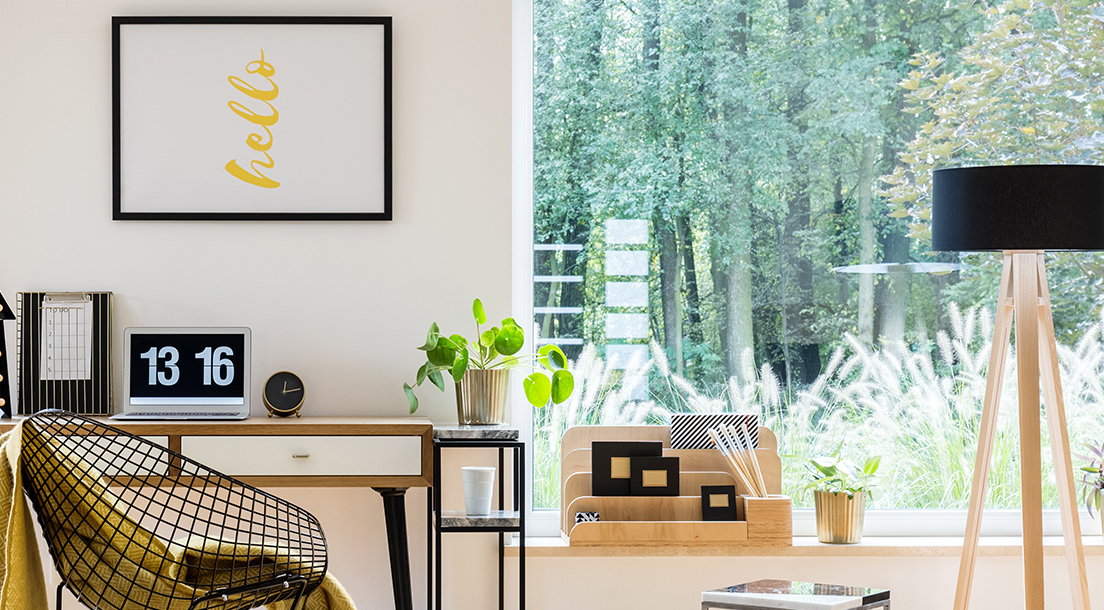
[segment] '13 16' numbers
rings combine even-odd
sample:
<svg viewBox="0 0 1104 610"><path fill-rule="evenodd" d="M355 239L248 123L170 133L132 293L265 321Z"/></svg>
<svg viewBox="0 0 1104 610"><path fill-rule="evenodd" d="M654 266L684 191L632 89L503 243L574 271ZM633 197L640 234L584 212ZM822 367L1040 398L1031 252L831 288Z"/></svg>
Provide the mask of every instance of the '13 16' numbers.
<svg viewBox="0 0 1104 610"><path fill-rule="evenodd" d="M157 385L172 386L179 380L180 374L177 364L179 357L179 352L175 347L167 346L162 348L152 347L139 356L149 361L149 385ZM203 360L203 385L209 385L213 383L220 386L226 386L234 380L234 364L228 357L233 355L233 351L230 347L222 346L215 348L208 347L196 354L194 358ZM162 360L166 371L158 371L158 359Z"/></svg>

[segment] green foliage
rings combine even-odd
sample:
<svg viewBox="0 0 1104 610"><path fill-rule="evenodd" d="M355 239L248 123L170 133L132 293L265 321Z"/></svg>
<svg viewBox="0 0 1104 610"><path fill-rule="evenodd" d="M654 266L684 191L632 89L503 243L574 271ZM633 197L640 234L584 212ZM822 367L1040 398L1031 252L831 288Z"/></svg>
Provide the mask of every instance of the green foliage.
<svg viewBox="0 0 1104 610"><path fill-rule="evenodd" d="M1059 341L1072 345L1094 327L1102 299L1104 284L1098 272L1102 267L1101 257L1095 253L1046 253L1047 276L1053 309L1056 313L1054 320L1056 335ZM947 302L953 302L962 310L981 305L991 309L995 307L1001 273L1002 253L963 253L959 259L967 266L958 274L958 281L946 287L941 296Z"/></svg>
<svg viewBox="0 0 1104 610"><path fill-rule="evenodd" d="M861 469L850 459L840 457L838 448L832 455L820 456L808 459L808 464L812 480L805 486L804 491L811 490L829 492L835 494L846 493L850 499L857 493L865 493L869 496L878 482L876 474L881 462L881 456L872 456L865 460Z"/></svg>
<svg viewBox="0 0 1104 610"><path fill-rule="evenodd" d="M885 455L881 475L893 484L878 495L884 507L964 507L984 379L987 315L995 297L1000 262L990 254L967 255L965 270L945 275L911 274L895 301L891 277L836 274L833 267L884 262L960 260L927 252L926 236L931 169L954 163L1101 162L1104 112L1104 11L1097 3L1015 0L993 4L938 0L748 2L664 0L534 0L534 243L580 245L578 254L535 252L538 275L582 275L581 283L541 283L534 288L537 305L582 308L582 315L540 315L542 337L582 337L587 344L605 345L607 313L648 313L650 335L663 343L632 371L610 371L589 346L577 357L572 398L533 415L539 473L538 503L557 498L558 436L573 423L656 422L668 411L755 409L771 422L790 455L830 454L848 429L847 455ZM1047 259L1058 341L1072 352L1098 345L1104 264L1090 255L1058 254ZM642 219L650 222L649 250L648 308L618 309L606 305L606 253L624 246L605 243L608 219ZM1017 495L1015 429L1000 429L990 493L992 506L1013 506ZM1086 363L1064 360L1086 389L1104 373ZM789 468L785 485L791 494L805 485L804 475ZM873 338L856 340L860 316L875 323ZM647 401L630 401L625 382L650 393ZM897 315L905 329L891 336L881 325ZM477 343L494 348L496 335L487 330ZM746 321L749 335L734 339L730 331ZM1070 401L1092 414L1091 400Z"/></svg>
<svg viewBox="0 0 1104 610"><path fill-rule="evenodd" d="M474 299L472 310L476 325L475 334L477 341L471 341L458 334L444 336L435 322L430 325L425 343L417 349L425 352L427 361L418 369L414 386L404 383L403 387L412 414L418 409L418 400L413 390L427 379L444 392L443 372L447 372L457 384L468 370L529 368L533 371L524 379L524 391L529 402L535 407L543 407L551 401L555 404L562 403L571 396L574 386L574 376L566 369L567 358L560 348L554 345L545 345L536 354L520 357L515 355L524 347L524 331L512 317L503 319L501 325L482 331L480 326L487 323L487 317L480 299Z"/></svg>
<svg viewBox="0 0 1104 610"><path fill-rule="evenodd" d="M1104 8L1084 2L1008 0L982 10L987 29L957 54L962 63L961 71L948 71L946 56L938 51L917 52L909 63L914 67L898 85L907 92L908 111L928 120L899 156L899 165L883 179L887 186L882 193L893 205L892 216L911 218L911 235L919 239L929 239L931 172L936 168L967 162L979 164L1043 163L1099 163L1104 161L1104 57L1098 51L1104 43Z"/></svg>
<svg viewBox="0 0 1104 610"><path fill-rule="evenodd" d="M900 343L872 351L850 337L847 349L836 350L814 383L799 391L786 391L766 362L757 368L749 351L741 361L740 374L722 387L702 392L686 379L672 373L660 347L654 346L649 360L634 363L627 371L611 371L590 346L573 366L580 391L564 403L539 412L534 420L536 506L553 507L558 503L559 438L569 425L664 423L671 412L729 412L756 413L778 438L780 456L882 455L877 472L881 482L873 508L967 508L991 347L992 316L978 307L963 312L949 305L950 330L935 335L935 350L912 351ZM1104 320L1097 320L1075 344L1060 342L1058 352L1070 439L1074 445L1104 438ZM1020 499L1015 353L1009 351L989 478L988 508L1018 508ZM793 497L796 507L810 506L802 492L810 481L805 459L789 458L783 461L783 492ZM1057 494L1050 460L1044 457L1044 507L1057 507ZM652 378L648 400L630 401L644 375Z"/></svg>
<svg viewBox="0 0 1104 610"><path fill-rule="evenodd" d="M1075 456L1088 463L1080 468L1083 474L1081 482L1083 494L1082 498L1091 517L1095 508L1099 511L1104 493L1104 443L1099 447L1087 443L1083 445L1091 452L1092 456Z"/></svg>
<svg viewBox="0 0 1104 610"><path fill-rule="evenodd" d="M893 85L909 72L908 58L921 47L952 54L965 45L980 16L970 5L929 0L839 3L822 0L750 4L737 0L695 3L678 0L535 0L534 13L534 242L584 245L572 269L584 282L534 287L539 305L583 307L582 321L544 314L541 336L569 336L604 345L604 224L608 219L633 218L651 221L650 324L678 370L700 385L723 386L747 347L754 347L758 360L775 362L780 371L797 365L799 346L820 346L823 359L855 328L857 304L851 278L838 278L831 267L882 261L884 235L900 231L901 220L887 218L883 202L873 197L871 214L858 214L856 197L889 167L922 121L899 111L903 91ZM540 274L561 275L573 261L539 253ZM873 250L859 252L859 226L871 226L876 237ZM661 259L679 279L678 292L659 270ZM742 324L749 332L732 341L725 331ZM815 366L792 379L798 383L812 382ZM676 236L665 241L658 234L674 227ZM934 327L936 311L920 313ZM909 260L925 260L923 251L916 248ZM898 306L878 301L879 310Z"/></svg>

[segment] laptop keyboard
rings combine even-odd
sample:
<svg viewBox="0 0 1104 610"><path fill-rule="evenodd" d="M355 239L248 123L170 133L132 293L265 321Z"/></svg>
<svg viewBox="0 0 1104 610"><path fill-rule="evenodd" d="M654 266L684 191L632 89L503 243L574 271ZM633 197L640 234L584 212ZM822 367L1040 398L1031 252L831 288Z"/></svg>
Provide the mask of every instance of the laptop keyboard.
<svg viewBox="0 0 1104 610"><path fill-rule="evenodd" d="M219 412L203 411L205 412L177 412L169 414L163 413L129 411L125 413L113 415L110 419L134 419L157 420L205 419L243 419L247 416L235 411Z"/></svg>

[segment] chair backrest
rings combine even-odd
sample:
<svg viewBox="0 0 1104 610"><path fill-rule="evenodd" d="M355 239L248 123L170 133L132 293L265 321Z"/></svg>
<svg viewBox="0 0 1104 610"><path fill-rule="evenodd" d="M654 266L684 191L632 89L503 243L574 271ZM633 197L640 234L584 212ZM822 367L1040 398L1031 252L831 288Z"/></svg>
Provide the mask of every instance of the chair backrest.
<svg viewBox="0 0 1104 610"><path fill-rule="evenodd" d="M67 412L45 411L28 418L23 425L21 458L23 487L37 513L54 564L66 586L88 606L106 610L210 608L251 608L295 597L299 587L286 588L288 577L300 579L307 594L321 583L327 568L326 541L318 520L300 507L215 471L152 442L96 420ZM218 589L231 595L206 597Z"/></svg>

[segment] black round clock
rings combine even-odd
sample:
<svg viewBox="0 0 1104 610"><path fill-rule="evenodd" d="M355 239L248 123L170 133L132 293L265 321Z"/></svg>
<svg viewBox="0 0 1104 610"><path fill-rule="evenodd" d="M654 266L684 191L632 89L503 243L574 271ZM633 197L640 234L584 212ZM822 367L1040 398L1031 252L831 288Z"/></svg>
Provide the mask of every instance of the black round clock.
<svg viewBox="0 0 1104 610"><path fill-rule="evenodd" d="M281 371L270 376L263 386L263 402L269 412L269 417L276 416L287 417L293 414L297 417L301 416L300 411L304 400L305 388L301 379L293 373L285 371Z"/></svg>

